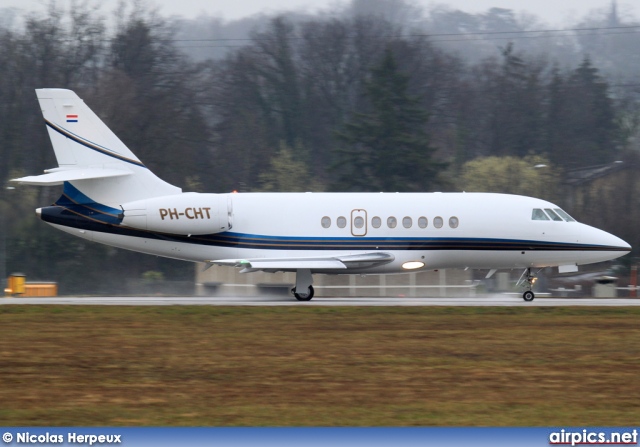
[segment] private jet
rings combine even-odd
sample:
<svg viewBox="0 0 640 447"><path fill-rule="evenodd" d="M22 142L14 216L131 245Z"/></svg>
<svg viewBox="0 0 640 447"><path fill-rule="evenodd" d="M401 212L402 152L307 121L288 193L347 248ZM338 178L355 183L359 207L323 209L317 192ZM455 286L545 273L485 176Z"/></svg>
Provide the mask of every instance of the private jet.
<svg viewBox="0 0 640 447"><path fill-rule="evenodd" d="M296 272L292 293L298 301L309 301L314 295L313 274L393 274L450 268L488 269L488 278L499 269L522 269L523 300L532 301L536 271L552 266L563 272L576 272L579 265L612 260L628 253L632 249L626 242L604 231L578 222L559 207L547 201L524 196L488 193L235 193L221 194L186 192L156 177L73 91L64 89L37 89L37 95L58 165L40 175L19 178L11 181L29 185L62 185L62 194L54 204L35 210L41 220L72 235L111 246L181 260L242 268L241 272Z"/></svg>

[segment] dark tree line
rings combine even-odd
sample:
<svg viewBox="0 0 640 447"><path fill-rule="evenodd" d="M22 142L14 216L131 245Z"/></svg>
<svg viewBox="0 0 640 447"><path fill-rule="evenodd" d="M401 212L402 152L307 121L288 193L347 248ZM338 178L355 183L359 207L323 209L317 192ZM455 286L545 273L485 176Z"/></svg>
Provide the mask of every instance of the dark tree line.
<svg viewBox="0 0 640 447"><path fill-rule="evenodd" d="M177 48L172 27L160 17L136 8L121 10L113 32L108 32L99 13L83 5L66 14L53 9L43 16L28 16L24 29L0 29L0 152L4 161L0 168L3 180L57 166L33 91L39 87L72 88L158 176L187 190L215 192L274 190L320 190L403 191L460 190L465 164L480 157L544 157L559 174L578 167L608 163L628 156L637 132L637 103L632 96L613 95L610 84L587 54L573 68L518 50L518 44L504 44L493 56L471 62L435 43L426 35L407 32L400 22L373 14L358 15L358 1L351 16L320 16L297 20L275 16L240 47L228 50L223 58L193 61ZM49 229L30 214L32 209L54 201L60 190L21 188L14 191L3 189L3 212L7 221L4 231L9 235L9 266L40 278L61 280L64 291L87 290L87 284L74 282L81 270L99 292L113 289L120 275L139 276L150 270L160 270L169 278L189 277L192 268L186 263L177 263L85 243ZM508 17L495 11L493 18L503 25Z"/></svg>
<svg viewBox="0 0 640 447"><path fill-rule="evenodd" d="M437 184L437 178L446 163L436 161L433 156L434 150L426 133L426 126L429 116L419 105L419 99L407 95L409 77L399 72L392 50L388 47L380 64L372 68L370 78L363 84L369 104L365 112L356 112L351 120L345 123L342 131L337 132L338 144L341 149L337 154L337 165L333 168L337 173L337 189L343 191L353 190L360 191L429 191L431 184Z"/></svg>
<svg viewBox="0 0 640 447"><path fill-rule="evenodd" d="M210 76L213 94L210 98L218 138L213 147L217 158L238 167L217 178L217 189L260 189L259 178L265 165L283 143L292 149L297 160L311 163L312 173L326 189L365 188L375 190L392 187L384 180L398 175L390 171L415 155L397 141L381 149L384 140L393 138L379 118L375 120L372 113L397 109L385 95L385 89L375 81L385 60L393 62L393 84L406 98L399 123L421 122L413 129L414 135L422 133L435 150L425 149L420 159L430 165L407 163L428 175L429 181L414 183L412 169L398 168L405 173L392 183L414 190L436 187L456 187L428 170L431 165L438 171L448 162L455 168L479 156L510 156L545 155L556 165L567 168L615 161L625 146L609 85L587 55L576 68L562 70L557 65L518 52L514 44L508 44L495 56L472 66L432 45L428 38L407 36L391 24L377 17L360 17L356 19L313 21L295 26L282 18L275 18L266 31L254 35L252 43L230 54L222 61L211 61ZM387 157L382 162L389 176L371 168L377 157Z"/></svg>

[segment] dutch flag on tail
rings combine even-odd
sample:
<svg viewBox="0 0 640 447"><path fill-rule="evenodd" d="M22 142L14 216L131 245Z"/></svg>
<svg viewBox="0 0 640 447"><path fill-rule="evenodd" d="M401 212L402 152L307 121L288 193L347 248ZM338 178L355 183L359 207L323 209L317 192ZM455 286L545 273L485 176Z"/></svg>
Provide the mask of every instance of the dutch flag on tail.
<svg viewBox="0 0 640 447"><path fill-rule="evenodd" d="M76 114L67 114L66 117L66 122L69 123L77 123L78 121L78 115Z"/></svg>

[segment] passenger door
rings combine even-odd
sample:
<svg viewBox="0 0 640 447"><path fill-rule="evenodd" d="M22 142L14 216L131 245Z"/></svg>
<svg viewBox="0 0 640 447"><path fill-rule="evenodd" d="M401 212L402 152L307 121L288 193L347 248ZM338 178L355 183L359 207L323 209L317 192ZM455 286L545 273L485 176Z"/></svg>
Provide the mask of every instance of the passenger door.
<svg viewBox="0 0 640 447"><path fill-rule="evenodd" d="M351 232L353 236L365 236L367 233L367 215L366 210L360 209L354 209L351 213Z"/></svg>

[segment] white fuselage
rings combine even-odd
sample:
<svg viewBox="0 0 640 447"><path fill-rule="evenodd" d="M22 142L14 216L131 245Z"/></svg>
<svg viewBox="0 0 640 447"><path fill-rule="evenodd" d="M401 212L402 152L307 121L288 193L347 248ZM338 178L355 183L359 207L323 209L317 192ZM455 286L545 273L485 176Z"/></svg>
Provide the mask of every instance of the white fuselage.
<svg viewBox="0 0 640 447"><path fill-rule="evenodd" d="M224 204L225 210L218 209L218 215L226 214L230 229L209 234L185 234L178 237L157 231L135 232L130 235L115 232L67 227L58 223L54 225L74 235L109 245L156 255L191 261L204 261L220 259L305 258L351 255L361 253L384 252L392 255L393 262L355 269L360 273L404 273L403 264L413 261L424 263L423 269L460 268L490 269L577 265L610 260L625 254L631 249L624 241L604 231L576 222L531 219L533 209L557 209L557 205L541 200L523 196L483 193L242 193L238 194L199 194L197 201L201 208L209 195L212 203ZM173 195L176 210L192 209L194 194ZM354 273L354 269L345 270L313 269L314 273ZM392 228L388 225L389 218L395 218L396 225Z"/></svg>

